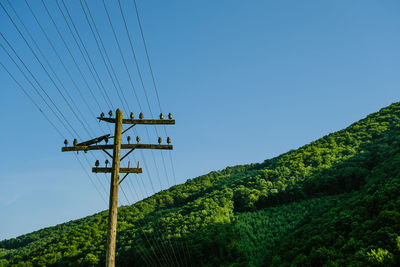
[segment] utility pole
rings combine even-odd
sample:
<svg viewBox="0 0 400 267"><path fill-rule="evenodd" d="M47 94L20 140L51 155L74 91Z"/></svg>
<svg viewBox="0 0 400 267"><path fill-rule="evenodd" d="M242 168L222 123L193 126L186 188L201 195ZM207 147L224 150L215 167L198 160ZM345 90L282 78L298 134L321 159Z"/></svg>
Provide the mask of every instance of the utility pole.
<svg viewBox="0 0 400 267"><path fill-rule="evenodd" d="M99 161L96 161L95 166L91 171L95 173L111 173L110 189L109 210L106 253L106 267L115 267L115 254L116 240L117 222L118 200L118 188L120 183L126 178L129 173L142 173L142 169L139 166L139 162L137 168L129 168L129 162L128 164L128 168L120 168L120 162L130 154L134 149L163 149L172 150L173 146L170 143L170 139L168 136L167 141L168 145L161 145L161 137L158 138L158 144L139 144L140 138L136 138L137 144L129 144L130 137L128 137L128 144L121 144L121 139L122 135L134 126L138 124L151 125L170 125L175 124L175 120L172 120L172 115L168 114L168 120L164 120L163 114L161 112L159 120L144 120L141 112L138 119L134 119L133 113L130 114L130 119L123 119L123 113L120 109L116 109L116 118L111 118L112 114L112 111L109 112L110 118L105 118L103 112L98 119L106 122L115 124L115 129L114 136L110 137L110 134L79 143L75 139L72 146L68 146L68 141L64 140L65 147L62 147L62 152L73 151L103 150L108 156L112 158L112 163L111 168L107 168L107 159L105 168L99 168ZM131 149L122 158L121 156L121 149ZM132 124L124 131L122 131L122 124ZM108 138L114 138L114 145L108 145L108 143ZM119 177L119 173L126 173L124 177L120 180ZM98 143L104 141L107 143L104 145L98 145ZM113 150L112 156L107 150L111 149Z"/></svg>
<svg viewBox="0 0 400 267"><path fill-rule="evenodd" d="M116 238L117 222L118 200L118 194L120 161L120 157L122 129L122 120L123 114L121 110L117 109L116 113L115 130L114 141L113 156L111 178L110 187L109 210L107 239L106 252L106 266L115 266L115 254Z"/></svg>

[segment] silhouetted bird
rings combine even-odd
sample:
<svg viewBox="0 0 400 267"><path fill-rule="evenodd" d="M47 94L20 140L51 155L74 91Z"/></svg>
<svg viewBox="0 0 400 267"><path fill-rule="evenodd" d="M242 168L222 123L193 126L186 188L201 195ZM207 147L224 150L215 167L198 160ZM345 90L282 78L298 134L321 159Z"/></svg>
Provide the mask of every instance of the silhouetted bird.
<svg viewBox="0 0 400 267"><path fill-rule="evenodd" d="M164 117L163 113L160 113L160 120L163 120L164 118Z"/></svg>
<svg viewBox="0 0 400 267"><path fill-rule="evenodd" d="M140 141L140 137L138 135L136 138L137 143L141 142Z"/></svg>
<svg viewBox="0 0 400 267"><path fill-rule="evenodd" d="M127 136L128 145L130 143L131 137L129 136Z"/></svg>
<svg viewBox="0 0 400 267"><path fill-rule="evenodd" d="M99 160L96 160L95 165L97 168L99 165Z"/></svg>
<svg viewBox="0 0 400 267"><path fill-rule="evenodd" d="M169 112L168 117L171 121L172 119L172 114L170 113Z"/></svg>
<svg viewBox="0 0 400 267"><path fill-rule="evenodd" d="M67 147L68 143L68 140L66 138L64 141L65 146Z"/></svg>
<svg viewBox="0 0 400 267"><path fill-rule="evenodd" d="M162 140L162 138L160 137L158 137L158 143L161 144Z"/></svg>
<svg viewBox="0 0 400 267"><path fill-rule="evenodd" d="M77 144L77 139L74 139L73 144L75 147Z"/></svg>
<svg viewBox="0 0 400 267"><path fill-rule="evenodd" d="M109 114L110 118L111 117L113 113L111 109L108 114Z"/></svg>
<svg viewBox="0 0 400 267"><path fill-rule="evenodd" d="M134 119L134 113L132 111L130 114L130 118L133 119Z"/></svg>
<svg viewBox="0 0 400 267"><path fill-rule="evenodd" d="M143 119L143 115L142 111L139 115L139 118L142 119Z"/></svg>
<svg viewBox="0 0 400 267"><path fill-rule="evenodd" d="M167 137L167 143L170 144L171 142L171 138L169 137Z"/></svg>

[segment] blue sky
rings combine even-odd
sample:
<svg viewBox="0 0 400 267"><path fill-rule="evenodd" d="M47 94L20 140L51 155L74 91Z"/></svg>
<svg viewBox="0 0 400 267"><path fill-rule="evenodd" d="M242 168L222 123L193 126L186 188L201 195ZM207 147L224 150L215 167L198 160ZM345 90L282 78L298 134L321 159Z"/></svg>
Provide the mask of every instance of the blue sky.
<svg viewBox="0 0 400 267"><path fill-rule="evenodd" d="M373 112L400 99L400 33L400 3L396 1L196 1L171 1L137 0L163 111L174 115L177 125L167 128L175 146L172 155L177 183L228 166L262 161L303 145L327 134L341 129ZM85 165L83 170L73 153L60 153L64 141L0 66L0 79L2 83L0 102L2 109L0 138L3 149L0 159L0 240L89 215L108 208L105 202L109 178L103 175L89 175L99 190L99 194L86 174L97 159L104 161L104 156L97 152L88 156L89 166L82 153L77 155ZM87 121L97 136L109 131L103 122L101 128L92 115L109 109L103 100L58 9L55 1L45 1L92 89L96 92L101 110L97 106L62 42L44 10L41 1L28 1L52 41L84 97L83 101L29 11L24 1L18 0L12 3L68 91L75 100L79 110L73 110ZM135 85L142 110L137 103L101 2L88 1L131 111L138 113L143 110L146 118L150 116L144 92L140 85L129 45L116 1L105 1ZM129 175L130 182L122 185L130 203L153 193L149 177L156 192L174 183L169 152L143 151L148 168L142 176ZM1 8L0 23L1 31L59 107L83 140L92 137L86 133L33 56ZM78 0L65 1L114 106L121 107L119 99L102 61ZM135 48L152 111L156 116L160 112L131 0L121 0ZM52 115L1 48L0 60L39 104L70 142L73 138ZM0 0L17 24L21 25L6 0ZM137 127L143 142L148 142L144 127ZM151 126L149 132L151 142L155 144L157 135ZM120 192L120 204L127 205L127 201ZM142 165L144 161L139 151L135 155ZM162 127L157 131L165 139ZM4 40L0 38L0 43L5 46Z"/></svg>

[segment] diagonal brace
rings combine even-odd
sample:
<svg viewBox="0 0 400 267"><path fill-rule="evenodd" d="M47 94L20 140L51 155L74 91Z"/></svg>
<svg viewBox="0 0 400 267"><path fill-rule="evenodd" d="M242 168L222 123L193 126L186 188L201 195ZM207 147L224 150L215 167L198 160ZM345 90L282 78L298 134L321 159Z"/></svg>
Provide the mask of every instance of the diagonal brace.
<svg viewBox="0 0 400 267"><path fill-rule="evenodd" d="M121 161L132 152L136 149L134 148L133 148L123 156L120 160Z"/></svg>
<svg viewBox="0 0 400 267"><path fill-rule="evenodd" d="M136 125L137 124L134 124L132 125L122 132L121 135L123 134Z"/></svg>
<svg viewBox="0 0 400 267"><path fill-rule="evenodd" d="M126 173L123 178L119 181L119 184L121 184L124 179L130 174L128 173Z"/></svg>
<svg viewBox="0 0 400 267"><path fill-rule="evenodd" d="M113 158L111 154L107 151L104 149L102 150L111 158Z"/></svg>

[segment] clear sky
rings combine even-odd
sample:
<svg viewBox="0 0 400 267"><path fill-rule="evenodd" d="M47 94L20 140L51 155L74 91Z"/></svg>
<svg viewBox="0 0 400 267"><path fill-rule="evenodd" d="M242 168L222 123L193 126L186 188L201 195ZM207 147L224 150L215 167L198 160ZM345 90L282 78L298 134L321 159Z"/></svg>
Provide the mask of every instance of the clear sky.
<svg viewBox="0 0 400 267"><path fill-rule="evenodd" d="M239 1L235 0L205 1L173 1L137 0L163 112L173 114L177 124L166 128L174 146L172 154L176 183L182 183L187 179L232 165L259 162L308 143L327 134L341 129L373 112L400 99L400 15L400 1L345 0L329 1ZM97 158L103 163L105 158L100 152L87 155L88 163L82 153L77 155L84 165L83 169L73 153L60 153L64 138L58 134L12 80L0 65L1 96L0 137L2 149L0 156L0 240L89 215L106 209L109 176L87 174ZM65 87L75 102L64 101L2 9L0 7L0 25L1 31L79 135L81 141L110 131L104 123L99 124L93 116L109 109L65 23L55 1L45 1L60 31L95 95L94 99L39 0L28 1L73 79L70 79L23 0L11 0L13 6L61 81L56 83L61 90ZM135 65L117 2L113 0L106 4L137 93L141 109L136 99L101 1L87 1L101 35L129 108L136 114L143 110L146 118L151 116ZM171 165L169 152L144 152L134 151L135 157L143 168L145 160L148 167L142 176L129 175L122 187L130 203L175 183ZM64 1L114 106L123 108L100 55L78 0ZM156 117L160 112L136 18L132 0L121 0L152 112ZM73 136L63 127L37 95L4 51L0 47L0 60L30 94L65 137L72 141ZM53 75L6 0L0 0L54 79ZM90 125L92 134L87 134L73 113ZM135 126L144 143L149 141L142 126ZM148 128L151 143L157 143L154 127ZM120 192L120 203L125 206L128 202ZM164 129L160 127L157 132L165 139ZM0 43L10 51L3 38Z"/></svg>

